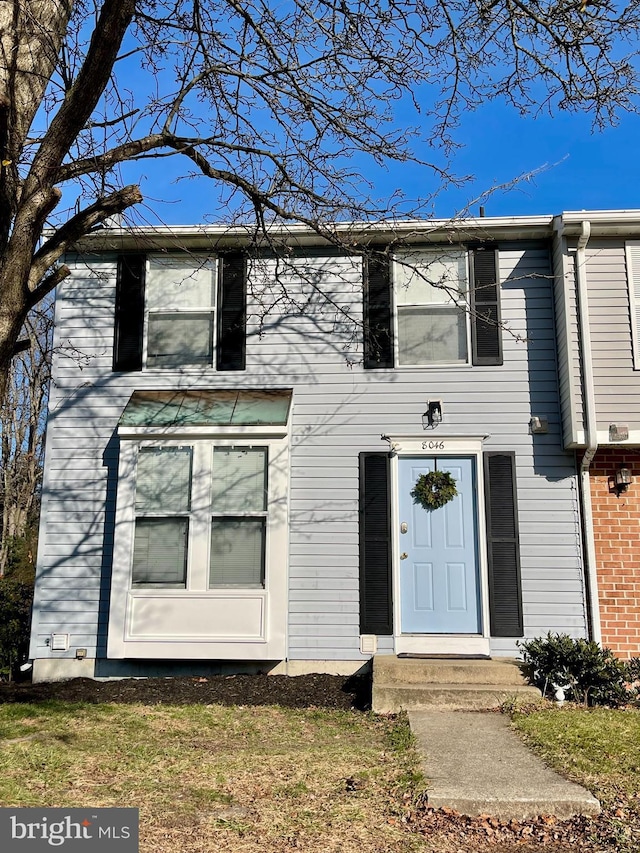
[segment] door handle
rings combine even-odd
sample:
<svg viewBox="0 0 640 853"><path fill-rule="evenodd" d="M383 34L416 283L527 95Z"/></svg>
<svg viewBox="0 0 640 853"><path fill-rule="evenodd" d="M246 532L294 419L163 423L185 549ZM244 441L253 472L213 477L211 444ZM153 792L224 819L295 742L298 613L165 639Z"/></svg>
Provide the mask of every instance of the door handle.
<svg viewBox="0 0 640 853"><path fill-rule="evenodd" d="M400 559L403 560L407 559L408 558L408 554L405 552L404 552L400 555Z"/></svg>

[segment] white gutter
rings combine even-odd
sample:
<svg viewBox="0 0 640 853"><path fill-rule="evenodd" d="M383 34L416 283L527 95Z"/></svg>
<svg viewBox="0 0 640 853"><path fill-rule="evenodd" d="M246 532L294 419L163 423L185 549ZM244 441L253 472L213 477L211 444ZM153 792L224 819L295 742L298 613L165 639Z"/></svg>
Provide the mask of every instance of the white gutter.
<svg viewBox="0 0 640 853"><path fill-rule="evenodd" d="M552 236L553 215L529 216L435 219L382 220L375 222L353 222L327 223L323 237L309 227L299 223L269 225L263 235L255 225L212 225L121 227L98 228L81 238L74 247L74 251L98 251L135 249L141 251L165 248L175 251L186 248L209 250L213 247L256 245L269 248L271 239L285 242L292 247L317 246L336 244L348 247L356 244L400 241L405 243L448 242L452 243L494 239L546 239Z"/></svg>
<svg viewBox="0 0 640 853"><path fill-rule="evenodd" d="M581 341L581 361L584 397L586 448L580 467L580 489L582 500L586 570L589 602L589 614L591 626L591 639L598 643L602 640L599 607L596 558L590 483L590 467L598 448L597 423L589 320L586 263L585 250L591 234L591 222L583 219L576 252L576 282L578 294L578 319Z"/></svg>

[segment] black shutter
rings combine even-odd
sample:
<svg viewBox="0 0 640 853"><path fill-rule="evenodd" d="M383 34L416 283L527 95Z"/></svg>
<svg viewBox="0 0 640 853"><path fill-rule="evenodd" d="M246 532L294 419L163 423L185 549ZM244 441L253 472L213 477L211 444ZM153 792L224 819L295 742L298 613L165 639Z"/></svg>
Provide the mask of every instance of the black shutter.
<svg viewBox="0 0 640 853"><path fill-rule="evenodd" d="M246 363L246 258L240 253L222 255L219 270L219 278L217 316L217 341L216 364L218 370L236 371L245 369Z"/></svg>
<svg viewBox="0 0 640 853"><path fill-rule="evenodd" d="M360 504L359 527L360 549L360 632L366 634L389 635L393 633L391 560L391 529L389 483L389 457L387 453L373 452L360 453Z"/></svg>
<svg viewBox="0 0 640 853"><path fill-rule="evenodd" d="M473 365L499 365L503 364L500 306L500 296L498 250L493 247L479 247L472 250L471 259L472 359Z"/></svg>
<svg viewBox="0 0 640 853"><path fill-rule="evenodd" d="M486 513L487 529L491 635L497 637L521 637L523 633L523 624L515 469L515 454L507 452L486 452L484 456Z"/></svg>
<svg viewBox="0 0 640 853"><path fill-rule="evenodd" d="M146 259L143 254L119 255L117 269L113 371L140 371L142 367L143 349L145 268Z"/></svg>
<svg viewBox="0 0 640 853"><path fill-rule="evenodd" d="M375 254L364 259L364 368L369 369L393 368L393 322L389 257L380 257ZM371 251L376 252L375 246Z"/></svg>

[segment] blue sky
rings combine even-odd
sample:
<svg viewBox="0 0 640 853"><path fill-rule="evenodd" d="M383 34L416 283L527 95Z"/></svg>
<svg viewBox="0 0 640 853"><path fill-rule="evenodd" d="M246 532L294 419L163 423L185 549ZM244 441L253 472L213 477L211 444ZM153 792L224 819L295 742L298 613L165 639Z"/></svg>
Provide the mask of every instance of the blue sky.
<svg viewBox="0 0 640 853"><path fill-rule="evenodd" d="M501 103L491 103L466 117L457 134L464 147L457 152L453 166L459 174L475 174L475 180L461 189L452 189L442 194L431 209L437 217L450 218L487 190L545 166L549 167L530 181L523 181L508 192L498 191L484 202L487 216L550 214L564 210L640 208L640 158L639 154L640 116L623 116L618 126L599 131L592 130L589 116L561 113L555 116L524 117ZM224 216L216 216L216 201L212 185L205 179L177 180L181 174L180 159L172 158L155 164L143 164L142 190L162 221L168 224L188 224L223 221ZM377 176L376 191L381 196L400 188L409 197L430 189L429 176L405 163ZM150 222L158 221L147 211L142 216ZM470 209L477 216L478 204ZM137 180L140 174L129 175Z"/></svg>
<svg viewBox="0 0 640 853"><path fill-rule="evenodd" d="M468 118L460 136L467 142L457 159L460 170L473 172L477 177L474 187L480 191L546 165L550 167L529 182L524 181L508 193L495 193L486 203L486 215L558 213L562 210L638 208L640 204L640 159L638 155L638 136L640 129L640 116L624 116L618 127L592 132L590 116L561 113L556 116L522 117L500 104L491 104ZM445 207L437 212L449 216L448 204L457 209L476 195L466 190L450 193L442 199Z"/></svg>

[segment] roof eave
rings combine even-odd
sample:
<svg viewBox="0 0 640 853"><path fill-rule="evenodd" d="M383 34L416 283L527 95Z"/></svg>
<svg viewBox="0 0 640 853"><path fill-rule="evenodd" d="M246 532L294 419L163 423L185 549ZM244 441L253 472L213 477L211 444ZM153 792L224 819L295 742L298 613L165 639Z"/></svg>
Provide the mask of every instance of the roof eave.
<svg viewBox="0 0 640 853"><path fill-rule="evenodd" d="M398 241L403 243L446 242L456 243L460 242L549 238L552 234L553 216L489 217L464 219L387 221L378 223L347 223L333 225L326 231L336 233L336 242L306 226L297 224L270 227L266 235L257 235L254 226L204 225L146 227L120 227L99 229L84 237L76 244L76 250L83 252L130 251L215 250L246 245L268 247L271 243L297 247L330 245L337 243L345 247Z"/></svg>

